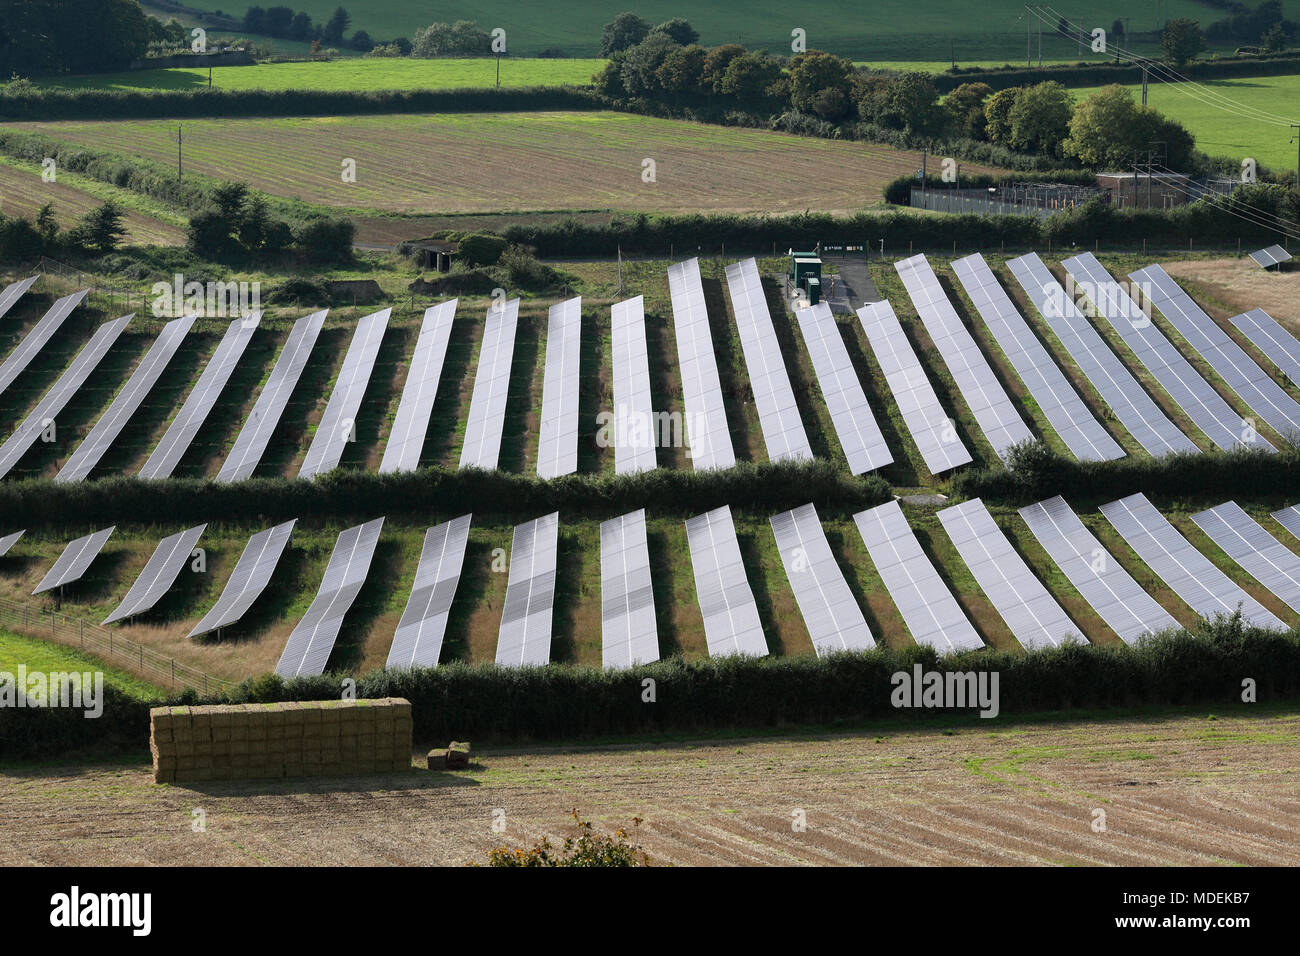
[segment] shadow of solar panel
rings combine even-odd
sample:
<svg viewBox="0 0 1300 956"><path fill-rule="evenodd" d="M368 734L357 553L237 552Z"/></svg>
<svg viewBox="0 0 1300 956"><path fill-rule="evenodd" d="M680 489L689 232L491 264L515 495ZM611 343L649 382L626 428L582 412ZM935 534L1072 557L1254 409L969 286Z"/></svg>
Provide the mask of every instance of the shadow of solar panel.
<svg viewBox="0 0 1300 956"><path fill-rule="evenodd" d="M654 469L657 465L656 449L657 445L656 424L652 406L644 312L643 296L613 304L611 313L615 454L615 473L622 474Z"/></svg>
<svg viewBox="0 0 1300 956"><path fill-rule="evenodd" d="M4 393L13 382L48 343L76 307L84 300L89 290L83 290L61 298L55 302L40 320L31 328L0 365L0 394ZM0 317L6 313L37 277L7 286L0 298ZM11 290L19 291L10 297Z"/></svg>
<svg viewBox="0 0 1300 956"><path fill-rule="evenodd" d="M275 569L290 539L297 519L293 519L256 533L248 541L217 602L192 630L189 634L191 638L230 626L241 620L269 584Z"/></svg>
<svg viewBox="0 0 1300 956"><path fill-rule="evenodd" d="M1232 317L1230 321L1257 348L1295 385L1300 386L1300 341L1262 309L1253 309L1246 313Z"/></svg>
<svg viewBox="0 0 1300 956"><path fill-rule="evenodd" d="M669 266L668 277L686 420L689 453L694 470L733 467L736 461L728 429L724 402L697 258Z"/></svg>
<svg viewBox="0 0 1300 956"><path fill-rule="evenodd" d="M513 534L509 573L496 654L496 663L503 666L543 665L549 662L557 553L559 512L552 513L516 527Z"/></svg>
<svg viewBox="0 0 1300 956"><path fill-rule="evenodd" d="M439 385L458 300L451 300L426 308L418 339L409 367L399 406L379 469L380 473L417 470L419 464Z"/></svg>
<svg viewBox="0 0 1300 956"><path fill-rule="evenodd" d="M489 306L481 347L459 467L476 467L489 470L497 467L500 450L518 317L519 299Z"/></svg>
<svg viewBox="0 0 1300 956"><path fill-rule="evenodd" d="M112 526L77 539L69 543L51 568L32 593L36 595L74 582L80 579L113 533L116 526Z"/></svg>
<svg viewBox="0 0 1300 956"><path fill-rule="evenodd" d="M754 597L746 576L729 506L722 507L688 519L686 526L698 601L702 615L708 649L711 656L738 654L763 657L769 653Z"/></svg>
<svg viewBox="0 0 1300 956"><path fill-rule="evenodd" d="M605 668L628 667L659 660L658 633L648 552L644 509L601 522L602 663Z"/></svg>
<svg viewBox="0 0 1300 956"><path fill-rule="evenodd" d="M1294 610L1300 613L1300 558L1255 521L1236 502L1228 502L1194 515L1192 519L1207 536L1263 586Z"/></svg>
<svg viewBox="0 0 1300 956"><path fill-rule="evenodd" d="M0 537L0 557L5 556L22 537L25 533L25 529Z"/></svg>
<svg viewBox="0 0 1300 956"><path fill-rule="evenodd" d="M0 318L7 314L21 298L39 279L40 275L34 275L25 279L9 283L0 294ZM83 296L87 293L83 291L79 294Z"/></svg>
<svg viewBox="0 0 1300 956"><path fill-rule="evenodd" d="M386 668L405 667L437 667L449 612L460 580L472 516L465 515L427 530L411 593L395 632L386 663Z"/></svg>
<svg viewBox="0 0 1300 956"><path fill-rule="evenodd" d="M190 559L198 540L207 527L203 524L164 538L159 544L120 604L102 623L106 624L144 613L154 607L174 583L181 570Z"/></svg>
<svg viewBox="0 0 1300 956"><path fill-rule="evenodd" d="M810 503L769 518L785 571L816 652L820 657L835 652L871 648L875 643L863 615L831 550L814 505Z"/></svg>
<svg viewBox="0 0 1300 956"><path fill-rule="evenodd" d="M577 297L551 306L549 310L537 467L538 477L551 478L576 472L577 466L581 316L581 298Z"/></svg>

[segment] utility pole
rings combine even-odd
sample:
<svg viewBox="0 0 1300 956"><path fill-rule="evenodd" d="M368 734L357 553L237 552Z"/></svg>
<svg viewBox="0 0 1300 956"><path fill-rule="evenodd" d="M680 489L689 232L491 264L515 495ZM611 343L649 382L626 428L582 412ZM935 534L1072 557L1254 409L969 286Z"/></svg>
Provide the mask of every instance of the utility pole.
<svg viewBox="0 0 1300 956"><path fill-rule="evenodd" d="M1297 187L1300 188L1300 124L1290 124L1291 128L1297 130L1297 135L1291 138L1291 142L1297 143Z"/></svg>
<svg viewBox="0 0 1300 956"><path fill-rule="evenodd" d="M1026 4L1024 7L1025 11L1027 40L1027 68L1031 68L1033 64L1032 61L1032 19L1030 13L1030 7Z"/></svg>
<svg viewBox="0 0 1300 956"><path fill-rule="evenodd" d="M183 169L182 152L182 144L183 140L181 124L178 124L176 139L178 150L178 183L182 180Z"/></svg>
<svg viewBox="0 0 1300 956"><path fill-rule="evenodd" d="M1148 69L1145 59L1142 64L1142 79L1141 94L1142 106L1146 108L1148 101Z"/></svg>
<svg viewBox="0 0 1300 956"><path fill-rule="evenodd" d="M500 87L500 54L498 53L496 57L496 87L499 91Z"/></svg>

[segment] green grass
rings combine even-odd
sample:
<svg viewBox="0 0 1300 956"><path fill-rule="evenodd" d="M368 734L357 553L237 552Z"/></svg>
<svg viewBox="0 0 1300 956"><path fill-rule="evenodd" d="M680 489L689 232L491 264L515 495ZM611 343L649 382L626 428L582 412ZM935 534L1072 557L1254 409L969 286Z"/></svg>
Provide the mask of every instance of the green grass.
<svg viewBox="0 0 1300 956"><path fill-rule="evenodd" d="M102 672L106 683L131 696L143 700L153 700L168 696L164 689L106 664L95 656L64 646L0 630L0 671L16 674L20 665L25 666L28 672L56 673L61 672Z"/></svg>

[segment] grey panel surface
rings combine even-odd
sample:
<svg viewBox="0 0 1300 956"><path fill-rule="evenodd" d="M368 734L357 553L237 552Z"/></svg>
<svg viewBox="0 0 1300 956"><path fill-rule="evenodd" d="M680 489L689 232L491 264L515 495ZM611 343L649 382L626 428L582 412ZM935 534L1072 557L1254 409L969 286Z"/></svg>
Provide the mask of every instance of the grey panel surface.
<svg viewBox="0 0 1300 956"><path fill-rule="evenodd" d="M556 575L559 513L553 513L515 527L512 540L509 573L496 654L496 664L504 666L542 665L549 663Z"/></svg>
<svg viewBox="0 0 1300 956"><path fill-rule="evenodd" d="M254 534L247 543L216 603L189 633L191 638L232 625L242 619L268 585L285 548L289 542L297 519L293 519Z"/></svg>
<svg viewBox="0 0 1300 956"><path fill-rule="evenodd" d="M1285 546L1253 519L1236 502L1228 502L1194 515L1192 519L1217 545L1261 584L1295 611L1300 612L1300 556Z"/></svg>
<svg viewBox="0 0 1300 956"><path fill-rule="evenodd" d="M112 526L77 539L69 543L56 561L32 593L39 594L68 584L80 579L113 533L116 526Z"/></svg>
<svg viewBox="0 0 1300 956"><path fill-rule="evenodd" d="M770 460L811 459L813 455L802 421L776 334L755 260L750 258L726 267L726 279L761 428Z"/></svg>
<svg viewBox="0 0 1300 956"><path fill-rule="evenodd" d="M1104 505L1099 509L1120 535L1149 567L1200 616L1211 619L1218 615L1232 615L1240 608L1245 619L1255 626L1281 630L1286 628L1281 622L1204 556L1168 522L1142 492Z"/></svg>
<svg viewBox="0 0 1300 956"><path fill-rule="evenodd" d="M648 360L648 349L644 319L643 296L613 304L611 315L615 452L615 473L622 474L654 469L657 465L657 431L652 405Z"/></svg>
<svg viewBox="0 0 1300 956"><path fill-rule="evenodd" d="M6 286L0 294L0 318L7 314L21 298L39 279L40 275L34 275L24 279L13 282ZM86 292L79 293L84 296Z"/></svg>
<svg viewBox="0 0 1300 956"><path fill-rule="evenodd" d="M889 303L883 301L869 304L856 311L903 419L929 471L936 475L973 460L957 432L954 421L941 406L939 400Z"/></svg>
<svg viewBox="0 0 1300 956"><path fill-rule="evenodd" d="M1272 517L1294 536L1300 539L1300 505L1298 505L1272 513Z"/></svg>
<svg viewBox="0 0 1300 956"><path fill-rule="evenodd" d="M551 478L576 472L577 468L581 318L581 297L576 297L551 306L549 310L537 466L538 477Z"/></svg>
<svg viewBox="0 0 1300 956"><path fill-rule="evenodd" d="M1199 447L1170 420L1078 308L1037 255L1032 253L1007 262L1009 269L1062 345L1119 421L1149 455L1158 456L1171 452L1199 452Z"/></svg>
<svg viewBox="0 0 1300 956"><path fill-rule="evenodd" d="M0 557L5 556L21 538L25 534L25 530L19 530L19 531L0 537Z"/></svg>
<svg viewBox="0 0 1300 956"><path fill-rule="evenodd" d="M890 501L883 505L855 514L854 519L876 569L916 643L933 647L942 652L983 648L985 644L915 537L897 501Z"/></svg>
<svg viewBox="0 0 1300 956"><path fill-rule="evenodd" d="M729 506L724 506L686 520L686 528L698 602L702 616L710 656L732 655L765 656L769 651L754 597L746 575Z"/></svg>
<svg viewBox="0 0 1300 956"><path fill-rule="evenodd" d="M216 481L231 482L251 477L261 459L309 358L329 310L322 310L296 320L268 379L216 477Z"/></svg>
<svg viewBox="0 0 1300 956"><path fill-rule="evenodd" d="M940 522L979 585L1021 645L1027 649L1060 645L1068 636L1084 642L1083 634L1026 563L999 527L980 499L976 498L936 512Z"/></svg>
<svg viewBox="0 0 1300 956"><path fill-rule="evenodd" d="M109 406L54 478L58 482L78 482L88 477L145 399L177 351L198 316L191 315L168 322Z"/></svg>
<svg viewBox="0 0 1300 956"><path fill-rule="evenodd" d="M810 503L771 517L770 522L783 564L815 650L821 656L840 651L866 649L874 646L874 641L862 612L829 545L814 505Z"/></svg>
<svg viewBox="0 0 1300 956"><path fill-rule="evenodd" d="M198 380L164 435L138 474L143 478L165 478L170 476L193 441L240 360L260 322L263 312L259 311L231 323L214 353L206 365Z"/></svg>
<svg viewBox="0 0 1300 956"><path fill-rule="evenodd" d="M133 316L128 315L101 325L56 382L35 406L24 421L0 447L0 479L8 474L40 437L48 422L52 423L104 357Z"/></svg>
<svg viewBox="0 0 1300 956"><path fill-rule="evenodd" d="M31 328L0 365L0 394L3 394L51 339L72 312L88 294L88 289L61 298L55 302L40 320ZM0 296L0 317L19 297L15 295L9 305L3 305L3 297L9 295L11 289L19 286L28 287L35 277L12 285L5 289L4 296Z"/></svg>
<svg viewBox="0 0 1300 956"><path fill-rule="evenodd" d="M659 660L658 632L649 559L644 508L601 523L602 664L605 668L628 667Z"/></svg>
<svg viewBox="0 0 1300 956"><path fill-rule="evenodd" d="M668 277L686 420L684 427L688 440L688 450L694 469L731 468L736 462L728 427L725 408L697 258L669 266Z"/></svg>
<svg viewBox="0 0 1300 956"><path fill-rule="evenodd" d="M437 667L450 609L460 580L472 516L465 515L427 530L411 593L395 632L386 663L387 668L420 666Z"/></svg>
<svg viewBox="0 0 1300 956"><path fill-rule="evenodd" d="M356 438L356 420L386 330L391 309L385 309L362 318L358 323L333 390L298 474L298 478L311 478L336 468L348 443Z"/></svg>
<svg viewBox="0 0 1300 956"><path fill-rule="evenodd" d="M1257 264L1266 269L1278 265L1282 262L1288 261L1292 258L1291 254L1279 245L1274 245L1249 253L1249 257L1253 259Z"/></svg>
<svg viewBox="0 0 1300 956"><path fill-rule="evenodd" d="M860 474L877 469L891 463L893 459L880 428L870 407L828 302L821 302L811 308L798 310L796 316L841 447L844 451L851 473Z"/></svg>
<svg viewBox="0 0 1300 956"><path fill-rule="evenodd" d="M1131 643L1142 636L1179 628L1178 622L1139 585L1086 527L1061 496L1057 496L1020 509L1019 513L1043 548L1102 620L1124 641Z"/></svg>
<svg viewBox="0 0 1300 956"><path fill-rule="evenodd" d="M1300 386L1300 341L1263 310L1257 308L1231 318L1231 322L1258 349L1296 386Z"/></svg>
<svg viewBox="0 0 1300 956"><path fill-rule="evenodd" d="M418 469L440 381L458 300L452 299L426 309L415 349L410 363L399 406L379 469L380 474Z"/></svg>
<svg viewBox="0 0 1300 956"><path fill-rule="evenodd" d="M953 270L1004 354L1014 368L1036 403L1072 454L1080 460L1114 460L1125 456L1124 451L1092 412L1048 351L1038 339L980 254L975 254L951 263Z"/></svg>
<svg viewBox="0 0 1300 956"><path fill-rule="evenodd" d="M365 582L384 521L381 517L343 531L338 537L318 592L303 618L290 635L275 670L280 676L318 675L324 672L345 616Z"/></svg>
<svg viewBox="0 0 1300 956"><path fill-rule="evenodd" d="M1155 306L1178 332L1255 414L1285 438L1300 438L1300 405L1279 385L1208 315L1197 305L1158 264L1129 274L1132 280L1143 283Z"/></svg>
<svg viewBox="0 0 1300 956"><path fill-rule="evenodd" d="M1228 449L1245 444L1272 450L1272 445L1259 435L1249 435L1242 418L1187 361L1168 338L1155 326L1138 305L1114 280L1090 252L1063 261L1064 266L1088 298L1152 376L1192 421L1220 448Z"/></svg>
<svg viewBox="0 0 1300 956"><path fill-rule="evenodd" d="M489 470L497 468L503 431L518 317L519 299L512 299L501 305L494 304L489 307L481 346L459 467L476 467Z"/></svg>
<svg viewBox="0 0 1300 956"><path fill-rule="evenodd" d="M102 623L107 624L143 613L154 607L174 583L181 571L190 560L196 544L206 527L206 523L166 537L162 540L119 605Z"/></svg>
<svg viewBox="0 0 1300 956"><path fill-rule="evenodd" d="M999 381L974 338L962 321L940 285L923 253L894 263L895 267L927 331L979 426L997 454L1005 460L1010 446L1035 439L1016 406Z"/></svg>

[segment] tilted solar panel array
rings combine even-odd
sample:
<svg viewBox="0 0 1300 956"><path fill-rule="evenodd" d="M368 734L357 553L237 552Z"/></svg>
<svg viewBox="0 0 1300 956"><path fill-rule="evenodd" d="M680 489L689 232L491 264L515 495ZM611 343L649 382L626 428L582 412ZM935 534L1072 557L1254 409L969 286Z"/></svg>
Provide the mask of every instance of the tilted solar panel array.
<svg viewBox="0 0 1300 956"><path fill-rule="evenodd" d="M726 267L726 279L760 423L770 460L811 459L813 455L778 342L755 259L750 258Z"/></svg>
<svg viewBox="0 0 1300 956"><path fill-rule="evenodd" d="M1236 502L1227 502L1192 516L1192 520L1226 553L1266 588L1295 611L1300 612L1300 557L1284 545L1254 520Z"/></svg>
<svg viewBox="0 0 1300 956"><path fill-rule="evenodd" d="M972 461L972 457L957 433L954 421L943 409L889 302L882 301L864 306L857 313L901 414L929 471L935 475Z"/></svg>
<svg viewBox="0 0 1300 956"><path fill-rule="evenodd" d="M139 473L140 477L154 479L170 476L195 438L250 342L263 314L259 311L232 322L198 380L161 440Z"/></svg>
<svg viewBox="0 0 1300 956"><path fill-rule="evenodd" d="M40 275L34 275L25 279L13 282L6 286L0 294L0 318L7 314L21 298L39 279ZM81 292L82 297L87 293Z"/></svg>
<svg viewBox="0 0 1300 956"><path fill-rule="evenodd" d="M323 310L299 319L295 322L272 371L215 479L221 482L238 481L252 476L270 440L309 358L322 327L328 310Z"/></svg>
<svg viewBox="0 0 1300 956"><path fill-rule="evenodd" d="M1198 446L1169 419L1078 308L1037 255L1033 253L1008 261L1008 267L1064 348L1120 422L1149 454L1157 456L1176 451L1198 452Z"/></svg>
<svg viewBox="0 0 1300 956"><path fill-rule="evenodd" d="M648 349L644 319L643 296L616 303L612 307L612 329L615 473L622 474L654 469L657 465L656 446L656 421L653 413L648 362Z"/></svg>
<svg viewBox="0 0 1300 956"><path fill-rule="evenodd" d="M343 531L338 537L318 592L303 618L290 635L275 670L280 676L318 675L324 672L345 616L365 582L384 521L381 517Z"/></svg>
<svg viewBox="0 0 1300 956"><path fill-rule="evenodd" d="M4 393L13 382L48 343L69 316L88 294L88 289L61 298L55 302L45 314L27 333L0 365L0 394ZM24 283L20 283L6 287L5 296L12 289ZM1 317L10 306L5 306L0 312ZM30 286L30 280L23 281ZM14 296L13 302L19 297Z"/></svg>
<svg viewBox="0 0 1300 956"><path fill-rule="evenodd" d="M230 626L241 620L269 584L272 576L290 539L297 519L293 519L254 534L247 543L216 603L189 633L191 638Z"/></svg>
<svg viewBox="0 0 1300 956"><path fill-rule="evenodd" d="M418 469L440 381L458 300L452 299L426 309L398 408L379 469L380 474Z"/></svg>
<svg viewBox="0 0 1300 956"><path fill-rule="evenodd" d="M942 652L983 648L984 643L917 540L896 500L856 514L854 519L876 569L916 643L934 647Z"/></svg>
<svg viewBox="0 0 1300 956"><path fill-rule="evenodd" d="M1152 376L1192 421L1219 447L1227 449L1246 444L1272 449L1272 445L1257 434L1251 436L1242 418L1187 361L1168 338L1155 326L1138 305L1114 280L1091 253L1085 253L1062 263L1085 294Z"/></svg>
<svg viewBox="0 0 1300 956"><path fill-rule="evenodd" d="M819 656L841 651L871 648L875 644L864 616L829 545L814 505L810 503L771 517L770 523L787 576L815 650Z"/></svg>
<svg viewBox="0 0 1300 956"><path fill-rule="evenodd" d="M488 309L459 467L476 467L489 470L498 466L518 318L519 299L513 299L503 303L495 303Z"/></svg>
<svg viewBox="0 0 1300 956"><path fill-rule="evenodd" d="M1295 385L1300 386L1300 341L1263 310L1258 308L1231 318L1230 322L1257 348Z"/></svg>
<svg viewBox="0 0 1300 956"><path fill-rule="evenodd" d="M0 537L0 557L7 555L12 548L22 537L25 533L25 530L20 530L10 534Z"/></svg>
<svg viewBox="0 0 1300 956"><path fill-rule="evenodd" d="M1099 509L1120 535L1141 558L1183 601L1204 618L1233 614L1240 608L1245 619L1256 627L1284 629L1282 622L1260 604L1204 556L1168 522L1142 492L1104 505Z"/></svg>
<svg viewBox="0 0 1300 956"><path fill-rule="evenodd" d="M601 523L602 664L605 668L628 667L659 660L658 632L649 559L644 508Z"/></svg>
<svg viewBox="0 0 1300 956"><path fill-rule="evenodd" d="M1083 597L1109 627L1124 641L1131 643L1141 636L1179 628L1178 622L1139 585L1086 527L1061 496L1057 496L1020 509L1019 513L1040 544Z"/></svg>
<svg viewBox="0 0 1300 956"><path fill-rule="evenodd" d="M1279 245L1275 244L1268 247L1249 253L1249 257L1253 259L1257 264L1266 269L1292 259L1292 255Z"/></svg>
<svg viewBox="0 0 1300 956"><path fill-rule="evenodd" d="M1300 539L1300 505L1298 505L1272 513L1272 517L1276 520L1294 536Z"/></svg>
<svg viewBox="0 0 1300 956"><path fill-rule="evenodd" d="M977 423L999 457L1006 458L1009 448L1018 443L1035 440L1033 434L999 381L975 340L952 306L924 255L920 254L894 263L895 267L929 335L940 354Z"/></svg>
<svg viewBox="0 0 1300 956"><path fill-rule="evenodd" d="M731 655L766 656L768 649L755 599L747 579L729 506L722 507L687 519L686 528L698 603L701 611L708 650L711 656Z"/></svg>
<svg viewBox="0 0 1300 956"><path fill-rule="evenodd" d="M496 653L496 663L505 666L543 665L549 662L556 577L559 513L553 513L515 527L512 540L509 572Z"/></svg>
<svg viewBox="0 0 1300 956"><path fill-rule="evenodd" d="M980 499L974 498L959 505L939 510L937 516L974 578L1021 645L1027 649L1059 645L1067 636L1083 641L1082 634L1059 604L1029 567L999 527Z"/></svg>
<svg viewBox="0 0 1300 956"><path fill-rule="evenodd" d="M346 354L338 378L298 473L298 478L311 478L337 468L347 444L356 440L356 421L386 329L391 309L385 309L362 318L359 322Z"/></svg>
<svg viewBox="0 0 1300 956"><path fill-rule="evenodd" d="M1130 279L1144 284L1155 306L1178 332L1254 413L1284 437L1300 437L1300 405L1279 385L1208 315L1197 305L1158 264L1130 274Z"/></svg>
<svg viewBox="0 0 1300 956"><path fill-rule="evenodd" d="M104 545L115 530L115 525L79 538L69 543L32 593L36 595L79 580L102 549Z"/></svg>
<svg viewBox="0 0 1300 956"><path fill-rule="evenodd" d="M133 316L128 315L101 325L59 378L33 409L24 421L0 447L0 478L4 477L15 467L72 398L107 353Z"/></svg>
<svg viewBox="0 0 1300 956"><path fill-rule="evenodd" d="M1031 329L980 254L976 254L953 262L953 270L1001 349L1052 426L1070 451L1081 460L1114 460L1125 456L1124 451L1093 414L1056 362Z"/></svg>
<svg viewBox="0 0 1300 956"><path fill-rule="evenodd" d="M551 306L549 310L537 467L538 477L551 478L577 472L577 459L580 376L581 298L577 297Z"/></svg>
<svg viewBox="0 0 1300 956"><path fill-rule="evenodd" d="M206 523L167 537L162 540L119 605L102 623L107 624L143 613L155 606L171 587L182 569L190 559L196 544L206 527Z"/></svg>
<svg viewBox="0 0 1300 956"><path fill-rule="evenodd" d="M695 470L732 467L736 463L732 447L697 258L669 266L668 276L686 419L684 430L688 438L689 455Z"/></svg>
<svg viewBox="0 0 1300 956"><path fill-rule="evenodd" d="M418 666L437 667L450 610L460 580L472 517L465 515L427 530L411 593L395 632L385 666L389 668Z"/></svg>

